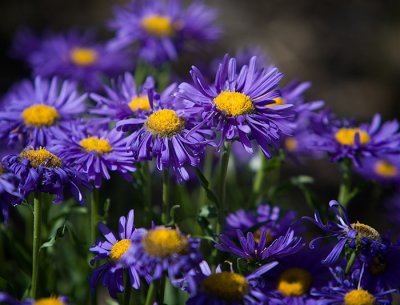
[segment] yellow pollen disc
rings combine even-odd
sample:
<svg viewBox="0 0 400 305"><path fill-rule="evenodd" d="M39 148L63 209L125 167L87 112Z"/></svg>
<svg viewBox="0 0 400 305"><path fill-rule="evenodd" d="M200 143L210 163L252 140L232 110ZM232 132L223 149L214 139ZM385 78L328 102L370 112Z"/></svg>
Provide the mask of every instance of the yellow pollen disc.
<svg viewBox="0 0 400 305"><path fill-rule="evenodd" d="M79 143L83 149L87 152L95 151L98 154L102 154L112 152L112 147L108 141L109 140L103 139L105 138L91 137L87 137L89 138L82 139Z"/></svg>
<svg viewBox="0 0 400 305"><path fill-rule="evenodd" d="M93 64L97 61L98 57L98 55L96 51L90 48L81 48L77 47L72 49L70 54L70 58L73 63L80 66L89 66Z"/></svg>
<svg viewBox="0 0 400 305"><path fill-rule="evenodd" d="M267 103L267 107L273 107L283 105L287 104L286 103L286 102L283 98L279 97L273 99L274 103L268 104Z"/></svg>
<svg viewBox="0 0 400 305"><path fill-rule="evenodd" d="M110 258L114 261L118 261L128 250L131 244L131 240L127 239L122 239L124 240L119 241L115 244L113 246L110 253Z"/></svg>
<svg viewBox="0 0 400 305"><path fill-rule="evenodd" d="M288 296L300 296L306 293L310 290L312 282L312 278L311 273L304 269L298 268L292 268L284 271L280 276L278 283L278 289L283 295Z"/></svg>
<svg viewBox="0 0 400 305"><path fill-rule="evenodd" d="M360 144L366 144L370 142L370 138L369 134L365 131L358 128L341 128L336 132L335 137L335 138L340 144L345 145L355 145L355 139L357 133L359 136Z"/></svg>
<svg viewBox="0 0 400 305"><path fill-rule="evenodd" d="M397 167L387 161L381 160L375 163L374 170L377 175L387 178L392 178L397 176L398 175L398 171Z"/></svg>
<svg viewBox="0 0 400 305"><path fill-rule="evenodd" d="M375 300L374 296L369 293L368 291L361 289L357 289L349 292L345 294L344 301L345 301L345 305L373 305L375 304Z"/></svg>
<svg viewBox="0 0 400 305"><path fill-rule="evenodd" d="M212 274L205 279L202 283L203 288L207 293L227 301L241 301L248 292L248 281L244 277L239 274L231 272L221 272Z"/></svg>
<svg viewBox="0 0 400 305"><path fill-rule="evenodd" d="M141 25L144 30L151 35L158 37L169 37L173 35L174 33L174 28L172 23L169 17L160 15L154 15L149 15L143 18L141 22Z"/></svg>
<svg viewBox="0 0 400 305"><path fill-rule="evenodd" d="M37 150L33 149L29 150L25 150L20 154L20 158L29 160L32 167L37 168L40 166L51 168L57 168L62 166L62 161L56 156L48 151L44 148L41 147L41 148Z"/></svg>
<svg viewBox="0 0 400 305"><path fill-rule="evenodd" d="M59 298L51 297L49 298L44 298L38 299L35 303L34 301L33 305L65 305Z"/></svg>
<svg viewBox="0 0 400 305"><path fill-rule="evenodd" d="M295 152L297 150L298 146L298 141L293 137L289 137L285 139L285 141L284 145L287 151L291 152Z"/></svg>
<svg viewBox="0 0 400 305"><path fill-rule="evenodd" d="M149 100L147 96L138 96L133 98L132 98L131 102L128 105L132 111L136 111L140 109L140 110L149 111L150 109L150 104Z"/></svg>
<svg viewBox="0 0 400 305"><path fill-rule="evenodd" d="M60 118L60 115L54 107L42 104L36 104L27 108L22 112L21 116L24 121L25 125L30 126L40 127L45 126L49 127L55 124L56 120Z"/></svg>
<svg viewBox="0 0 400 305"><path fill-rule="evenodd" d="M379 257L380 256L375 256L372 260L371 265L370 263L369 268L370 272L374 275L377 275L382 273L386 271L386 264L383 258Z"/></svg>
<svg viewBox="0 0 400 305"><path fill-rule="evenodd" d="M184 127L185 123L184 118L178 117L177 113L173 110L167 109L163 109L155 112L150 115L147 119L145 123L145 128L155 135L162 137L168 136L169 137L174 135L180 132Z"/></svg>
<svg viewBox="0 0 400 305"><path fill-rule="evenodd" d="M188 241L186 237L181 234L176 230L165 228L155 228L157 229L150 230L144 237L142 241L145 251L151 256L155 256L163 258L170 256L174 254L182 254L186 252L188 248Z"/></svg>
<svg viewBox="0 0 400 305"><path fill-rule="evenodd" d="M379 232L375 229L374 228L364 224L358 222L356 223L351 224L351 227L358 233L360 237L368 238L368 239L376 241L380 241L381 239Z"/></svg>
<svg viewBox="0 0 400 305"><path fill-rule="evenodd" d="M254 106L252 102L250 97L240 92L234 92L224 91L219 94L214 100L215 105L218 110L222 111L228 115L236 117L242 115L252 112L254 110Z"/></svg>
<svg viewBox="0 0 400 305"><path fill-rule="evenodd" d="M270 229L267 230L266 241L266 245L267 245L271 244L274 238L273 237ZM253 234L254 238L254 239L257 244L260 243L261 233L262 233L261 229L259 229Z"/></svg>

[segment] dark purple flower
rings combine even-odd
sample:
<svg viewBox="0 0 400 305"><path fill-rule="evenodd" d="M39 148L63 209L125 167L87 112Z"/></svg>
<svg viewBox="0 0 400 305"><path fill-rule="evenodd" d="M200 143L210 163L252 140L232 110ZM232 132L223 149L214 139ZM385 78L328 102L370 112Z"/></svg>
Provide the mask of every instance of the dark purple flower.
<svg viewBox="0 0 400 305"><path fill-rule="evenodd" d="M366 179L374 180L380 182L384 184L395 184L400 182L400 154L388 154L383 157L366 157L361 159L361 163L359 167L355 167L355 171L361 175Z"/></svg>
<svg viewBox="0 0 400 305"><path fill-rule="evenodd" d="M23 198L19 192L18 193L18 188L19 180L17 176L13 174L5 172L3 165L0 162L0 208L4 219L4 223L8 223L9 212L9 208L20 204Z"/></svg>
<svg viewBox="0 0 400 305"><path fill-rule="evenodd" d="M29 299L24 299L23 301L19 301L7 294L2 292L0 292L0 302L1 304L14 305L40 305L44 304L59 305L70 305L70 303L67 297L63 296L55 297L54 296L45 298L35 299L37 300Z"/></svg>

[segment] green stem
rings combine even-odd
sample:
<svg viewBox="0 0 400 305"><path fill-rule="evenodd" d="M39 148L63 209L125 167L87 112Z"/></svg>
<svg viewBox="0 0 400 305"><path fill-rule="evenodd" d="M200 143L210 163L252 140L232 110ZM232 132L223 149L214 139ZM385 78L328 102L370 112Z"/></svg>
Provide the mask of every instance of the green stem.
<svg viewBox="0 0 400 305"><path fill-rule="evenodd" d="M346 208L348 205L353 196L351 188L351 161L346 159L341 163L342 169L342 180L339 191L338 199L339 203L343 205Z"/></svg>
<svg viewBox="0 0 400 305"><path fill-rule="evenodd" d="M253 195L256 202L256 204L258 199L259 199L266 173L266 163L267 159L265 158L264 154L260 152L261 164L259 170L258 170L255 178L253 184Z"/></svg>
<svg viewBox="0 0 400 305"><path fill-rule="evenodd" d="M162 198L162 213L161 218L163 225L167 225L169 221L169 210L170 190L170 186L169 171L164 169L163 174L163 179Z"/></svg>
<svg viewBox="0 0 400 305"><path fill-rule="evenodd" d="M99 190L95 188L94 188L92 193L91 200L91 238L90 240L91 244L95 244L97 236L97 227L99 219L99 210L98 212L99 204Z"/></svg>
<svg viewBox="0 0 400 305"><path fill-rule="evenodd" d="M159 305L163 305L164 303L164 297L166 282L166 277L163 275L160 280L159 287L159 291L157 293L157 304Z"/></svg>
<svg viewBox="0 0 400 305"><path fill-rule="evenodd" d="M214 155L213 151L209 150L206 150L206 153L204 161L204 169L203 174L206 179L208 179L208 182L211 184L212 167L213 163ZM205 206L207 202L207 193L205 189L201 187L199 198L199 202L201 207Z"/></svg>
<svg viewBox="0 0 400 305"><path fill-rule="evenodd" d="M225 220L226 200L226 180L230 154L230 145L227 143L225 143L224 146L222 153L221 160L220 172L219 181L219 205L220 203L218 214L218 220L217 233L220 233L221 229L223 226Z"/></svg>
<svg viewBox="0 0 400 305"><path fill-rule="evenodd" d="M155 282L152 282L152 283L149 287L146 298L145 303L145 305L153 305L153 301L155 296L156 289L156 285Z"/></svg>
<svg viewBox="0 0 400 305"><path fill-rule="evenodd" d="M125 305L129 305L131 293L131 289L129 277L129 275L127 269L124 273L124 293L123 304Z"/></svg>
<svg viewBox="0 0 400 305"><path fill-rule="evenodd" d="M150 225L152 218L152 204L151 199L152 201L151 190L151 177L150 166L149 162L143 162L143 178L144 176L146 180L145 191L145 204L144 208L145 216L145 224L146 226Z"/></svg>
<svg viewBox="0 0 400 305"><path fill-rule="evenodd" d="M39 250L41 242L41 201L39 197L39 193L35 193L34 198L34 206L33 237L33 244L32 255L33 259L32 268L32 277L31 298L36 299L38 295L37 293L38 287L39 263L40 265L39 256Z"/></svg>
<svg viewBox="0 0 400 305"><path fill-rule="evenodd" d="M350 271L352 266L354 263L357 256L356 251L353 251L350 257L350 258L347 263L345 270L345 275L348 275Z"/></svg>

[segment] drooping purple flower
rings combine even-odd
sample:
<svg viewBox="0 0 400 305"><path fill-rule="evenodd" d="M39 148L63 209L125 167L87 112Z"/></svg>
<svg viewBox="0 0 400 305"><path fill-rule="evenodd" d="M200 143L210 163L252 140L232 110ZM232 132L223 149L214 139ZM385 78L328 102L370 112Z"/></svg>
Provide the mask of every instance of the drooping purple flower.
<svg viewBox="0 0 400 305"><path fill-rule="evenodd" d="M91 246L90 251L96 255L91 262L92 265L95 261L101 261L106 260L106 262L94 270L91 276L90 285L93 291L101 281L103 286L108 288L111 297L117 298L117 294L123 292L125 288L129 289L128 287L124 287L124 270L128 270L130 285L137 290L140 286L140 277L135 264L131 264L128 266L122 262L122 258L126 255L127 251L132 247L134 235L139 233L142 229L136 229L134 223L134 211L130 210L127 217L123 216L120 217L119 222L118 237L116 237L110 229L101 222L98 225L99 229L106 240L98 239L95 245Z"/></svg>
<svg viewBox="0 0 400 305"><path fill-rule="evenodd" d="M9 212L9 208L20 204L23 198L22 197L18 190L19 179L16 175L6 172L2 164L0 162L0 207L1 211L4 221L4 223L8 224Z"/></svg>
<svg viewBox="0 0 400 305"><path fill-rule="evenodd" d="M20 143L24 146L31 145L35 147L42 146L48 146L54 138L61 134L67 134L69 123L85 111L84 99L87 97L78 93L76 84L68 81L60 81L56 78L48 80L36 77L33 82L25 81L12 89L5 97L2 110L0 113L0 139L8 139L10 143Z"/></svg>
<svg viewBox="0 0 400 305"><path fill-rule="evenodd" d="M45 298L35 299L37 300L31 299L25 299L21 301L19 301L14 298L6 293L0 292L0 302L1 304L14 305L28 305L43 304L64 305L70 305L70 303L67 297L63 296L55 297L53 296Z"/></svg>
<svg viewBox="0 0 400 305"><path fill-rule="evenodd" d="M193 45L210 42L216 40L220 35L220 30L214 23L216 14L214 10L206 6L200 1L194 1L188 8L183 8L181 0L151 0L147 1L132 1L128 6L116 9L114 18L110 23L110 27L116 31L116 36L112 43L115 48L121 48L137 44L139 58L151 64L161 64L167 61L175 60L179 54L186 50L194 50Z"/></svg>
<svg viewBox="0 0 400 305"><path fill-rule="evenodd" d="M277 88L282 75L276 68L271 67L267 69L260 68L256 62L256 56L251 59L248 66L237 67L235 58L230 58L227 54L219 67L213 84L209 84L204 78L201 72L194 66L191 71L192 83L180 83L177 95L186 101L188 105L202 115L203 122L199 126L206 123L222 133L218 147L222 147L224 141L239 141L248 153L253 153L251 141L255 141L267 158L271 158L271 146L278 147L282 137L291 133L290 122L292 104L274 105L274 99L279 98L280 94Z"/></svg>

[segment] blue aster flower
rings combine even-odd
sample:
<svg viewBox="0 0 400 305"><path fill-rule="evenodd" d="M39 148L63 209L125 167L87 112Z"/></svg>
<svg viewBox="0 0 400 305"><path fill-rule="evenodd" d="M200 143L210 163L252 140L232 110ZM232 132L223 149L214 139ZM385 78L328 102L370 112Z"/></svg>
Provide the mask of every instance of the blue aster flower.
<svg viewBox="0 0 400 305"><path fill-rule="evenodd" d="M96 188L100 187L103 179L110 179L110 172L116 172L130 182L132 178L131 173L135 171L133 155L126 147L127 143L123 133L114 129L109 131L97 126L91 127L86 124L80 124L79 127L72 128L67 137L61 137L54 141L54 152L66 162L81 172L87 173L89 181L93 182Z"/></svg>
<svg viewBox="0 0 400 305"><path fill-rule="evenodd" d="M68 298L64 296L54 297L41 298L36 300L32 299L25 299L21 301L19 301L14 298L6 293L0 292L0 303L2 304L15 305L70 305Z"/></svg>
<svg viewBox="0 0 400 305"><path fill-rule="evenodd" d="M219 145L220 148L225 140L230 141L238 140L249 154L253 152L251 141L255 141L267 158L271 158L270 145L277 147L283 136L291 134L290 121L292 114L290 109L292 105L288 104L271 106L280 95L278 87L282 74L275 68L261 69L256 63L256 56L251 59L248 66L243 66L237 69L236 60L226 55L217 71L214 84L207 83L202 74L195 66L191 68L192 84L182 83L177 94L202 115L203 122L199 126L206 123L222 133Z"/></svg>
<svg viewBox="0 0 400 305"><path fill-rule="evenodd" d="M102 78L107 77L114 77L133 68L132 55L125 51L112 49L106 44L97 41L93 32L87 32L81 33L75 30L71 30L65 33L48 35L42 38L36 38L30 33L20 33L16 38L14 45L14 49L20 49L24 48L24 51L18 52L21 59L26 61L32 70L34 75L45 77L50 77L57 76L75 81L81 84L88 90L97 90L101 88L102 84ZM29 45L26 47L28 39Z"/></svg>
<svg viewBox="0 0 400 305"><path fill-rule="evenodd" d="M132 1L127 7L115 9L115 18L110 22L110 27L117 32L113 44L117 48L131 46L135 44L138 46L138 55L140 59L153 64L160 64L166 61L175 60L182 51L191 50L191 45L198 43L206 43L216 40L220 35L220 29L213 23L216 16L215 11L205 5L200 1L194 1L188 8L183 8L181 0L151 0L147 1Z"/></svg>
<svg viewBox="0 0 400 305"><path fill-rule="evenodd" d="M148 230L143 230L134 235L132 239L132 244L123 259L124 263L128 266L134 264L141 274L149 283L162 277L166 272L172 284L179 286L185 274L191 269L198 265L202 258L200 251L200 240L189 237L177 229L169 228L162 226L158 226Z"/></svg>
<svg viewBox="0 0 400 305"><path fill-rule="evenodd" d="M384 184L398 184L400 181L400 154L387 154L382 157L374 156L362 158L359 167L355 167L355 171L366 179L370 180L374 180Z"/></svg>
<svg viewBox="0 0 400 305"><path fill-rule="evenodd" d="M154 103L151 100L151 110L143 116L122 120L117 122L117 128L124 131L135 130L128 138L129 144L134 156L135 160L142 161L156 159L156 165L158 170L171 169L180 183L189 179L189 175L185 167L189 165L194 167L198 166L200 162L200 158L204 151L204 147L208 142L207 138L213 135L209 129L203 128L198 128L193 132L193 127L197 124L196 119L196 115L190 111L186 111L187 108L181 108L179 102L174 97L163 94L161 94ZM166 91L171 93L171 88L167 88Z"/></svg>
<svg viewBox="0 0 400 305"><path fill-rule="evenodd" d="M315 212L314 219L309 217L303 217L312 222L324 231L329 234L329 236L319 237L310 242L310 248L315 249L315 242L323 238L332 237L337 237L338 242L326 258L322 261L324 264L331 265L335 263L342 253L346 245L355 250L362 250L367 252L371 250L383 249L385 246L382 240L381 236L377 230L365 224L357 222L355 223L351 223L348 217L347 211L336 200L331 200L329 204L331 210L333 210L337 220L335 221L328 221L325 225L323 222L318 212Z"/></svg>
<svg viewBox="0 0 400 305"><path fill-rule="evenodd" d="M134 211L130 210L126 218L124 215L119 218L119 222L118 237L105 225L101 222L99 222L98 226L105 239L98 239L95 245L91 246L90 251L96 255L91 262L92 265L95 261L101 261L106 260L106 262L94 270L91 276L90 283L92 290L94 290L101 280L103 286L108 288L110 294L113 298L117 298L117 293L120 293L124 291L124 270L128 270L130 285L137 290L140 286L140 276L134 263L129 265L129 266L123 263L123 258L132 246L135 233L139 235L142 229L136 229L134 223Z"/></svg>
<svg viewBox="0 0 400 305"><path fill-rule="evenodd" d="M42 147L38 149L31 147L24 150L18 155L14 154L5 156L2 161L5 169L9 172L16 175L19 179L18 192L26 198L31 192L39 192L55 194L54 203L61 203L64 199L64 190L69 190L70 192L79 203L83 203L84 199L80 189L83 188L89 188L86 175L69 166L64 161L47 149Z"/></svg>
<svg viewBox="0 0 400 305"><path fill-rule="evenodd" d="M205 304L216 305L242 305L263 304L267 299L267 295L258 288L258 278L268 272L279 263L273 262L266 264L250 274L246 276L240 274L233 271L222 271L218 266L216 272L212 272L207 263L204 260L198 267L190 272L186 277L187 289L190 295L187 305L201 305Z"/></svg>
<svg viewBox="0 0 400 305"><path fill-rule="evenodd" d="M0 139L8 138L11 143L19 142L23 145L31 145L35 147L42 146L48 146L54 138L61 134L68 134L68 129L69 123L85 111L84 99L87 97L78 93L76 84L68 81L60 81L56 78L48 80L36 77L33 82L25 81L12 89L5 97L2 110L0 113Z"/></svg>
<svg viewBox="0 0 400 305"><path fill-rule="evenodd" d="M9 212L9 208L20 204L23 198L19 192L18 193L18 188L19 180L17 176L11 173L7 173L4 169L3 165L0 164L0 208L4 219L4 223L8 223Z"/></svg>

